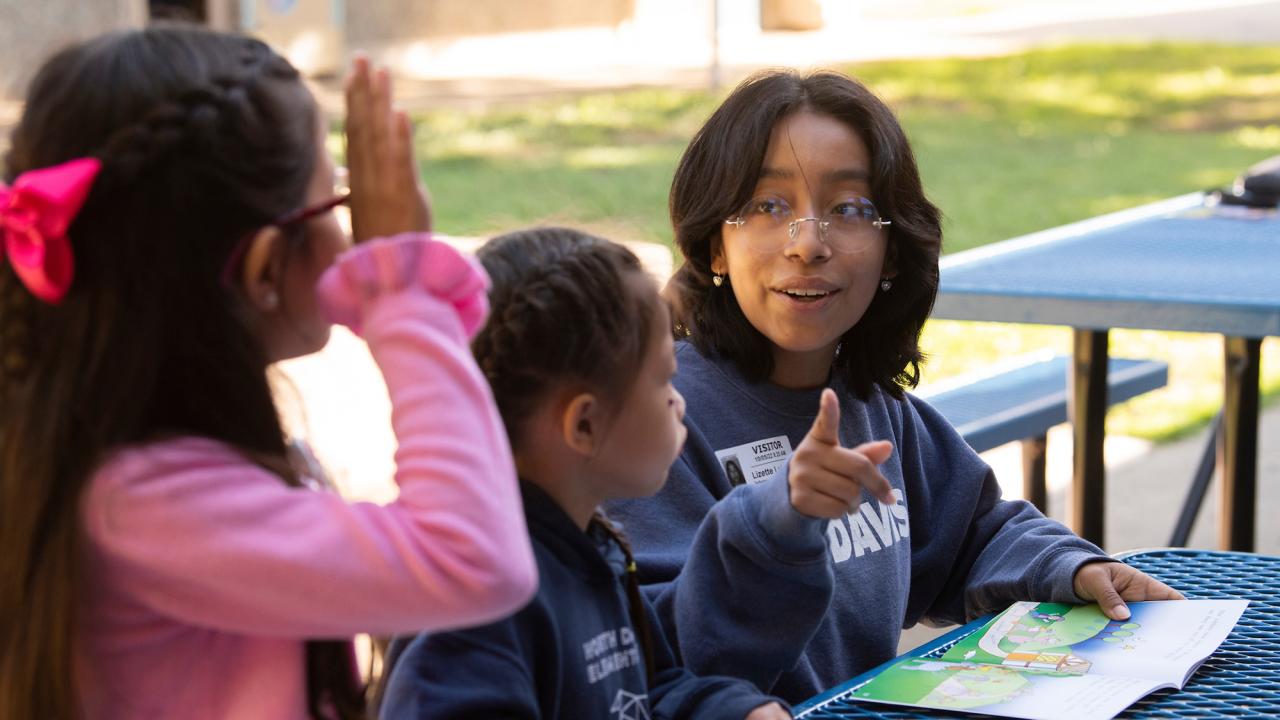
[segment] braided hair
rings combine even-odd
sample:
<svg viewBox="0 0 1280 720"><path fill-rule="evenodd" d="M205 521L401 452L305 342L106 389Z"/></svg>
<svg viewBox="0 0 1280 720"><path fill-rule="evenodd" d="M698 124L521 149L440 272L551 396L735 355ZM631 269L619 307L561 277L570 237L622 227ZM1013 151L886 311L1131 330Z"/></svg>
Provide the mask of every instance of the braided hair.
<svg viewBox="0 0 1280 720"><path fill-rule="evenodd" d="M552 227L518 231L492 239L476 253L492 280L490 319L473 341L472 350L490 385L515 453L522 452L524 425L556 389L578 386L594 393L615 410L620 407L643 362L660 307L655 283L646 276L636 256L621 245L576 230ZM635 563L627 539L599 510L589 522L613 538L624 551L628 566L625 581L632 625L640 641L650 682L653 677L652 631L641 597Z"/></svg>
<svg viewBox="0 0 1280 720"><path fill-rule="evenodd" d="M626 571L625 587L628 599L630 620L637 636L644 659L648 687L654 687L655 667L652 628L642 599L637 567L629 540L601 511L597 510L590 521L589 527L597 527L612 539L623 551L626 563Z"/></svg>
<svg viewBox="0 0 1280 720"><path fill-rule="evenodd" d="M201 436L223 441L295 486L300 480L288 466L285 438L266 374L268 358L248 302L221 284L220 272L238 239L302 204L314 167L318 126L315 104L293 67L259 40L186 26L153 25L148 29L109 34L70 47L47 60L33 80L4 165L4 179L79 157L97 157L103 169L67 234L76 256L76 280L60 305L45 305L28 295L7 265L0 265L0 548L0 713L0 717L74 718L80 714L72 661L84 584L84 540L78 517L79 496L92 472L116 447L177 436ZM313 717L358 717L363 703L347 644L315 641L307 643L308 701ZM287 241L287 254L302 252L300 236Z"/></svg>

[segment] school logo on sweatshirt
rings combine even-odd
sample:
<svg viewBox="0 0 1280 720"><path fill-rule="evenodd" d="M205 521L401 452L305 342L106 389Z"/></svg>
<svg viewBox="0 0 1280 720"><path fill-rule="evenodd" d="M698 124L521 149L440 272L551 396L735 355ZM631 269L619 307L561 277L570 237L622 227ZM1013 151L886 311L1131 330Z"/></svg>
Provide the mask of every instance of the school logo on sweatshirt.
<svg viewBox="0 0 1280 720"><path fill-rule="evenodd" d="M901 490L894 488L895 504L887 505L876 500L866 501L843 517L831 520L828 527L828 545L834 561L840 563L888 548L910 536L908 512ZM792 454L792 449L788 436L782 435L716 451L715 455L732 487L747 483L759 483L785 470L786 463Z"/></svg>
<svg viewBox="0 0 1280 720"><path fill-rule="evenodd" d="M588 683L594 684L614 673L633 667L641 667L643 663L633 630L628 625L599 633L582 644Z"/></svg>
<svg viewBox="0 0 1280 720"><path fill-rule="evenodd" d="M828 543L834 562L839 563L887 548L910 536L909 518L902 492L896 488L892 488L896 503L890 505L874 500L862 502L855 511L850 512L842 518L831 519L828 526Z"/></svg>
<svg viewBox="0 0 1280 720"><path fill-rule="evenodd" d="M648 707L647 694L638 694L619 689L610 708L610 716L617 716L618 720L650 720L650 715Z"/></svg>

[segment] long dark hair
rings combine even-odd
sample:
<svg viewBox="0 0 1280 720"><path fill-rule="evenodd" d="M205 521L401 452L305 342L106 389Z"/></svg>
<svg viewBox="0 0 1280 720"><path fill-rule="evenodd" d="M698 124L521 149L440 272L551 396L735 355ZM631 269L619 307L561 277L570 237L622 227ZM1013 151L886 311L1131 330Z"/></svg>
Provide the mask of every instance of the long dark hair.
<svg viewBox="0 0 1280 720"><path fill-rule="evenodd" d="M157 27L107 35L68 48L47 61L33 81L4 166L6 182L23 172L87 156L100 158L103 169L68 234L76 257L76 279L61 305L40 304L20 285L9 266L0 267L0 590L0 717L72 718L79 714L72 658L84 588L84 539L78 516L79 498L91 473L113 449L181 434L224 441L291 484L300 482L287 463L285 438L267 379L268 358L246 301L218 281L221 269L239 238L302 204L313 169L318 125L314 103L290 64L257 40L187 27ZM343 643L310 641L306 650L311 713L356 717L361 694ZM293 237L290 252L298 252L303 238Z"/></svg>
<svg viewBox="0 0 1280 720"><path fill-rule="evenodd" d="M636 256L621 245L575 230L563 228L538 228L505 234L489 241L477 253L492 281L489 320L473 341L473 353L491 386L515 453L523 451L523 426L552 391L577 386L598 394L611 408L620 408L643 362L661 303L653 280L646 276ZM650 681L653 673L652 636L628 542L599 511L590 522L613 537L624 551L628 565L626 581L631 620L642 645Z"/></svg>
<svg viewBox="0 0 1280 720"><path fill-rule="evenodd" d="M765 381L774 370L769 340L748 322L730 288L715 288L712 283L712 254L725 220L752 197L773 129L780 120L804 110L833 117L852 129L867 145L870 161L872 199L884 218L891 220L887 250L897 272L890 293L878 293L861 319L844 334L832 371L864 400L876 384L895 397L918 382L922 354L918 345L919 335L936 298L941 237L940 212L925 198L917 166L906 136L892 111L864 85L842 74L825 71L803 76L790 71L766 71L747 79L732 92L696 134L678 164L668 200L676 241L685 258L668 285L677 339L686 337L704 353L728 357L750 381Z"/></svg>

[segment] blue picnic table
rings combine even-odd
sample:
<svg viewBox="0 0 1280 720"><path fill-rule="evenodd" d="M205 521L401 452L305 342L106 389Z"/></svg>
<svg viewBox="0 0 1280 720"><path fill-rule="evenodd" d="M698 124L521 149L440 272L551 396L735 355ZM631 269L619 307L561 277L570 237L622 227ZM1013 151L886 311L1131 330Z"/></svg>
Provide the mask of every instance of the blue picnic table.
<svg viewBox="0 0 1280 720"><path fill-rule="evenodd" d="M1221 437L1217 461L1223 472L1220 539L1222 549L1249 551L1254 548L1256 501L1260 358L1262 338L1280 335L1280 212L1215 206L1199 192L951 255L942 261L940 290L933 316L944 319L1066 325L1074 328L1071 394L1074 445L1071 522L1077 533L1101 545L1103 541L1105 475L1102 450L1106 402L1109 328L1135 328L1222 334L1226 361Z"/></svg>

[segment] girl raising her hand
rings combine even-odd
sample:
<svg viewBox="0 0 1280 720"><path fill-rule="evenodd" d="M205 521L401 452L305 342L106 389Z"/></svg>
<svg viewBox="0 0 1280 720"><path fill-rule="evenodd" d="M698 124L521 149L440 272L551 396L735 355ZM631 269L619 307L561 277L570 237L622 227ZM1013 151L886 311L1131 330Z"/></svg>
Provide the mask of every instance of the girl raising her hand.
<svg viewBox="0 0 1280 720"><path fill-rule="evenodd" d="M319 109L292 66L257 40L181 27L156 27L96 38L57 54L37 73L12 140L0 193L0 548L0 718L358 718L364 705L349 639L353 634L411 632L491 621L520 607L533 593L535 578L512 462L500 418L467 344L486 314L485 277L475 266L430 237L428 209L413 170L407 122L391 110L388 82L359 63L350 85L349 152L356 248L351 249L331 210L348 199L337 194ZM321 349L335 319L365 337L391 391L400 497L387 506L345 502L293 465L267 379L270 363Z"/></svg>

